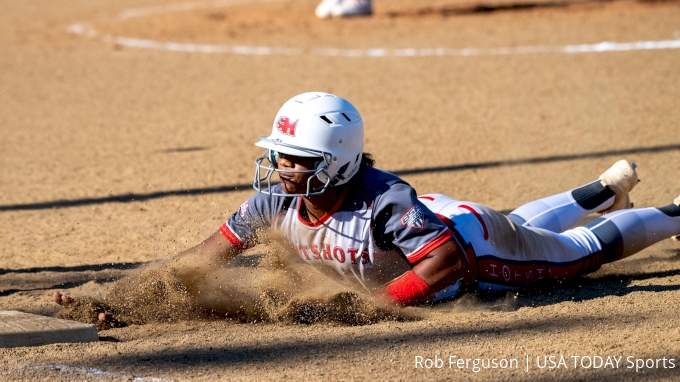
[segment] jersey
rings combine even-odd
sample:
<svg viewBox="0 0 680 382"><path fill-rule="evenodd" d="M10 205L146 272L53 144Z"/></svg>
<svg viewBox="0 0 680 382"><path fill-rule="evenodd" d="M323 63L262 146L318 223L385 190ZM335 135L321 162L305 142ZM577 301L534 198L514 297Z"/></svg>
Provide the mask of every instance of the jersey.
<svg viewBox="0 0 680 382"><path fill-rule="evenodd" d="M244 202L219 230L234 245L240 248L248 248L258 243L258 231L262 229L276 229L288 238L302 260L346 285L360 286L371 292L400 276L411 269L413 264L453 237L452 231L417 198L415 190L407 183L393 174L370 167L364 167L343 188L335 205L313 225L300 216L300 208L303 202L301 197L274 196L263 193L257 193ZM274 185L274 192L282 192L280 185Z"/></svg>

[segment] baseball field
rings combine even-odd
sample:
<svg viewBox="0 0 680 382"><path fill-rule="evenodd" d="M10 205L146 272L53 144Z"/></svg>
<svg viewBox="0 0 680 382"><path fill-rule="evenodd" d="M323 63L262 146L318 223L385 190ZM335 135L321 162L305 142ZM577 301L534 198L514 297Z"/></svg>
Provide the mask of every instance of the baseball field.
<svg viewBox="0 0 680 382"><path fill-rule="evenodd" d="M373 154L377 167L399 174L420 193L443 193L457 199L479 202L506 213L523 203L586 184L622 157L637 164L641 182L630 195L636 207L665 206L680 194L680 3L676 0L488 0L374 0L375 14L366 18L321 20L313 16L317 0L202 0L181 2L156 0L0 0L0 309L91 321L93 301L118 302L124 309L119 327L100 328L98 342L0 349L0 380L108 381L261 380L543 380L676 380L680 379L680 242L666 240L587 276L536 290L484 295L469 294L439 305L392 310L376 307L367 296L350 294L320 275L311 274L290 259L298 256L277 240L252 249L233 265L198 275L193 286L208 296L197 302L173 295L173 283L153 273L154 264L199 243L211 234L253 193L254 160L262 153L253 143L269 133L278 108L292 96L307 91L327 91L347 98L361 111L366 130L365 150ZM55 290L83 300L80 311L65 311L50 298ZM233 314L219 316L194 308L202 304L233 305ZM252 307L265 300L274 305Z"/></svg>

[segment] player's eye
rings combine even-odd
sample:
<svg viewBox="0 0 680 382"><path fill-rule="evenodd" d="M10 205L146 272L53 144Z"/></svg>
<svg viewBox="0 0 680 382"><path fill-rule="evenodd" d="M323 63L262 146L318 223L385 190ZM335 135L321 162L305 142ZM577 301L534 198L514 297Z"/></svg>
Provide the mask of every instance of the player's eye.
<svg viewBox="0 0 680 382"><path fill-rule="evenodd" d="M274 168L278 168L278 161L283 158L290 160L291 162L301 164L306 167L310 169L317 169L320 163L325 160L321 157L300 157L292 155L277 152L277 151L269 149L267 155L270 162Z"/></svg>

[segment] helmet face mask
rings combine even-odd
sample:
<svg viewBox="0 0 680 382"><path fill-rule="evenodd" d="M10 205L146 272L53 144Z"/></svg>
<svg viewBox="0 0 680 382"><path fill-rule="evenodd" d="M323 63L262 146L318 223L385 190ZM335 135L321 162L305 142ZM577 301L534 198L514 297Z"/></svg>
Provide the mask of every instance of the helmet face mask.
<svg viewBox="0 0 680 382"><path fill-rule="evenodd" d="M327 172L329 162L325 160L323 156L315 157L309 157L310 159L315 158L314 165L310 170L284 170L279 168L278 163L281 154L277 151L266 149L263 155L255 160L256 167L255 180L253 184L254 189L261 193L280 196L304 196L306 197L319 195L325 192L331 185L330 179ZM296 194L283 193L283 194L272 191L271 176L275 173L294 174L301 173L312 174L307 180L307 192ZM312 183L314 179L319 179L318 175L322 173L326 175L326 182L320 187L313 189ZM264 182L267 188L261 188Z"/></svg>
<svg viewBox="0 0 680 382"><path fill-rule="evenodd" d="M343 184L358 172L361 162L361 155L363 148L363 122L356 108L344 99L327 93L313 92L299 95L286 102L277 114L270 137L262 137L256 145L266 149L263 155L255 160L256 169L253 187L259 192L271 195L286 196L313 196L322 194L330 187ZM278 193L273 191L271 178L274 173L308 173L306 192L301 193ZM278 167L279 155L317 159L309 170L283 170Z"/></svg>

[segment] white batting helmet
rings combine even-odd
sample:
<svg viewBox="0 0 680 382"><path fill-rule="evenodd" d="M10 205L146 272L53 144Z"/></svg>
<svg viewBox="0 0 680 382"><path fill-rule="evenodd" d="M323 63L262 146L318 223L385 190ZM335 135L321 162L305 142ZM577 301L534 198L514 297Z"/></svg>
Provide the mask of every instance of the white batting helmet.
<svg viewBox="0 0 680 382"><path fill-rule="evenodd" d="M257 191L276 195L271 189L271 177L274 172L301 172L293 170L278 170L275 156L280 153L302 157L319 157L319 163L315 169L308 171L314 175L308 179L306 194L280 194L284 196L311 196L320 194L326 191L328 187L346 183L360 168L364 139L363 121L358 111L351 103L344 99L331 94L320 92L309 92L295 96L284 104L276 115L271 134L267 137L263 137L255 144L266 149L265 154L256 160L256 172L253 186ZM318 178L323 186L312 191L310 184L314 177ZM265 169L265 174L261 175L261 169ZM266 182L266 188L262 187L262 182ZM262 164L266 158L269 163Z"/></svg>

